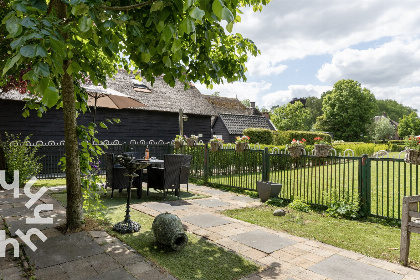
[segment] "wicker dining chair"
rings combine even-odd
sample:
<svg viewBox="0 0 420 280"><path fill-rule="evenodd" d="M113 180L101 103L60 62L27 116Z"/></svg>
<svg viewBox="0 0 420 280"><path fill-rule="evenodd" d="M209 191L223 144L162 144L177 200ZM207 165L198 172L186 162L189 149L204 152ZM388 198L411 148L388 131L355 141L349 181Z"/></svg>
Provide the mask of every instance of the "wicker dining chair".
<svg viewBox="0 0 420 280"><path fill-rule="evenodd" d="M149 193L149 188L153 188L159 190L163 190L164 198L165 200L167 189L175 190L175 194L180 198L180 184L187 184L187 190L188 188L188 178L192 156L190 155L184 155L164 154L164 167L160 168L152 167L148 169L148 173L147 196Z"/></svg>
<svg viewBox="0 0 420 280"><path fill-rule="evenodd" d="M121 167L116 161L114 154L110 153L106 153L105 157L106 161L106 186L112 188L111 195L111 200L113 197L114 189L118 189L121 194L123 189L127 189L129 182L129 177L124 175L128 172L126 169ZM137 198L141 198L142 194L142 170L138 171L139 177L135 177L133 181L133 188L137 188Z"/></svg>

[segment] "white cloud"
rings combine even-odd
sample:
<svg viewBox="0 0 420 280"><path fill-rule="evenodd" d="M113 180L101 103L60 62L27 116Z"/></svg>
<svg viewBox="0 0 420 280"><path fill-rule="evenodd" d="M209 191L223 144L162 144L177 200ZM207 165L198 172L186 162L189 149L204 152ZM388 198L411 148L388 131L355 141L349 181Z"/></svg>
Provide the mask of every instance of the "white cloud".
<svg viewBox="0 0 420 280"><path fill-rule="evenodd" d="M251 101L256 101L263 93L271 88L272 84L264 81L260 82L240 82L228 83L217 85L217 84L213 86L213 89L208 89L204 86L206 85L198 84L195 85L199 91L203 94L211 95L216 92L220 92L220 96L233 98L237 98L241 100L249 99Z"/></svg>
<svg viewBox="0 0 420 280"><path fill-rule="evenodd" d="M290 85L287 90L281 90L265 94L261 99L262 106L266 108L270 108L276 105L280 105L280 106L289 102L294 98L299 98L311 96L317 97L321 97L321 94L326 91L332 88L328 86L304 85Z"/></svg>
<svg viewBox="0 0 420 280"><path fill-rule="evenodd" d="M234 32L238 32L253 40L263 54L256 59L263 62L270 61L272 66L277 65L286 60L303 58L309 55L330 54L360 43L372 41L385 37L418 35L420 23L420 3L416 0L363 0L345 1L311 0L282 1L274 0L265 7L261 13L255 13L250 9L244 9L241 22L234 27ZM255 71L248 74L262 75L263 71Z"/></svg>
<svg viewBox="0 0 420 280"><path fill-rule="evenodd" d="M382 86L386 87L393 86L408 86L420 83L420 39L407 41L398 39L391 42L386 43L376 48L370 48L366 50L358 50L348 48L342 51L335 53L330 63L324 64L317 74L320 81L333 83L341 79L353 79L358 81L367 86Z"/></svg>

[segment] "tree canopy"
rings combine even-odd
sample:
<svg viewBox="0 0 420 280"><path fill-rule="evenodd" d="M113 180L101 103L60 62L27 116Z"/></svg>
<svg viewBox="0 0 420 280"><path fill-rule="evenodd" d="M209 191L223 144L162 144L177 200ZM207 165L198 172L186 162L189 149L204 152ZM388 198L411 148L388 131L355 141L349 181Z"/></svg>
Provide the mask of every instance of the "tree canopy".
<svg viewBox="0 0 420 280"><path fill-rule="evenodd" d="M395 128L394 127L391 123L389 118L383 117L381 117L378 121L374 122L372 128L372 135L375 140L382 140L382 141L386 140L391 139L395 132Z"/></svg>
<svg viewBox="0 0 420 280"><path fill-rule="evenodd" d="M376 116L380 116L385 112L390 119L399 122L400 119L404 116L416 111L416 110L408 106L405 106L398 102L394 100L388 99L384 100L376 100L377 110L376 108L375 114Z"/></svg>
<svg viewBox="0 0 420 280"><path fill-rule="evenodd" d="M317 119L317 127L322 130L334 133L334 138L339 140L352 141L356 141L360 140L367 134L367 130L369 126L373 121L375 105L375 97L368 89L364 88L362 89L359 82L352 80L340 80L334 84L333 90L328 94L326 94L323 100L323 115Z"/></svg>
<svg viewBox="0 0 420 280"><path fill-rule="evenodd" d="M290 103L275 108L271 110L270 115L271 120L278 130L309 130L306 126L310 118L310 114L309 112L300 101L297 101L292 104Z"/></svg>
<svg viewBox="0 0 420 280"><path fill-rule="evenodd" d="M17 77L25 70L22 80L28 81L27 90L33 95L39 97L40 103L30 103L29 108L37 108L41 113L52 106L62 106L65 126L67 193L67 227L72 230L79 227L83 218L81 207L82 199L80 188L80 166L77 133L76 110L86 111L87 96L80 85L88 80L106 86L106 77L114 74L118 68L141 70L141 75L153 83L155 76L164 75L164 81L173 86L177 78L188 87L190 81L198 81L211 87L213 83L222 83L224 78L229 82L245 79L245 63L248 58L248 54L257 55L259 51L253 42L238 33L234 34L230 33L234 24L240 21L241 7L252 6L256 12L270 0L173 0L169 1L151 0L142 1L138 0L16 0L5 3L9 13L2 18L2 29L7 31L8 44L1 46L7 55L7 60L2 63L2 74ZM4 86L8 82L2 80L0 86Z"/></svg>
<svg viewBox="0 0 420 280"><path fill-rule="evenodd" d="M415 111L409 114L410 115L403 116L399 123L398 129L398 133L400 137L407 137L405 136L416 135L414 136L420 135L420 119L417 115Z"/></svg>

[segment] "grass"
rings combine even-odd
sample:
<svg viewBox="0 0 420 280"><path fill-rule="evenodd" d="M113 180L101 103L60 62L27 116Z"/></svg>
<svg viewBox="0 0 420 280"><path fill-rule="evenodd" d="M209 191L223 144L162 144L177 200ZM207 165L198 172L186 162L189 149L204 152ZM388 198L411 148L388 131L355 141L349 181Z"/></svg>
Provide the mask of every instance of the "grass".
<svg viewBox="0 0 420 280"><path fill-rule="evenodd" d="M297 211L286 207L287 215L282 217L275 216L271 213L277 208L265 205L260 207L229 210L224 211L223 214L233 218L241 220L278 231L286 232L293 235L317 240L341 248L361 253L367 256L385 260L396 263L399 263L400 232L400 228L396 225L371 218L364 220L349 220L330 217L321 212L314 212L306 213ZM420 235L412 233L411 238L410 254L409 258L411 266L418 269L420 268Z"/></svg>
<svg viewBox="0 0 420 280"><path fill-rule="evenodd" d="M280 196L287 199L298 197L309 203L321 205L326 205L325 194L329 192L336 192L342 197L346 196L357 197L359 190L359 160L352 158L338 160L334 158L325 159L312 159L304 158L294 161L292 167L288 158L280 156L274 156L270 163L270 181L281 183L283 187ZM371 187L370 196L371 214L381 216L399 219L401 215L402 196L420 194L419 167L415 165L389 159L371 159L370 177ZM240 188L255 189L257 180L261 180L262 176L261 172L222 174L209 176L209 182L214 184L235 186ZM305 167L296 167L300 163ZM226 171L233 172L233 169ZM313 165L308 164L313 161Z"/></svg>
<svg viewBox="0 0 420 280"><path fill-rule="evenodd" d="M193 234L187 233L189 241L187 246L180 251L173 251L168 247L155 242L151 228L153 220L153 217L131 209L130 215L132 220L138 222L141 226L140 232L122 235L116 232L112 231L112 225L123 220L125 215L126 193L125 189L122 193L114 192L114 199L110 199L110 193L106 197L102 197L102 201L106 207L105 214L107 225L105 228L110 234L117 237L141 254L167 270L171 274L181 280L194 279L208 280L219 279L237 279L258 271L261 268L254 263L244 258L211 243ZM136 198L136 190L132 190L132 203L139 203L149 201L162 201L163 195L152 190L148 199L144 190L141 201ZM181 198L185 200L206 197L201 195L181 191ZM66 191L50 193L65 206L66 200ZM166 200L175 200L178 198L168 194Z"/></svg>

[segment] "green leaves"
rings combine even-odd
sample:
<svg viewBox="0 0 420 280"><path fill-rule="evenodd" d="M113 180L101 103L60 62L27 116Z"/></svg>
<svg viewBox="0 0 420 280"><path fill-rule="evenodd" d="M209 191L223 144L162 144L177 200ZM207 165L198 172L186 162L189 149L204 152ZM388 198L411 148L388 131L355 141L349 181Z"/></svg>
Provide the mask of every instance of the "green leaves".
<svg viewBox="0 0 420 280"><path fill-rule="evenodd" d="M44 77L48 77L50 74L49 68L48 64L42 62L38 62L34 67L34 71L36 75L39 75Z"/></svg>
<svg viewBox="0 0 420 280"><path fill-rule="evenodd" d="M195 7L190 11L189 15L193 18L201 22L203 17L205 14L205 12L197 7Z"/></svg>
<svg viewBox="0 0 420 280"><path fill-rule="evenodd" d="M43 93L43 97L42 100L44 104L50 108L54 106L57 102L59 98L59 94L58 90L54 87L52 86L48 86Z"/></svg>
<svg viewBox="0 0 420 280"><path fill-rule="evenodd" d="M25 57L32 58L36 57L37 56L45 57L47 56L47 52L44 47L43 47L39 45L26 45L20 49L20 54Z"/></svg>
<svg viewBox="0 0 420 280"><path fill-rule="evenodd" d="M6 29L9 33L10 34L6 37L9 38L13 38L21 34L22 30L22 26L20 24L20 20L17 18L13 16L6 21Z"/></svg>
<svg viewBox="0 0 420 280"><path fill-rule="evenodd" d="M84 16L80 18L78 22L78 27L81 32L84 33L88 32L91 28L93 24L93 23L92 19L86 16Z"/></svg>
<svg viewBox="0 0 420 280"><path fill-rule="evenodd" d="M3 70L3 75L5 75L9 69L10 69L18 62L21 57L21 56L22 55L18 54L12 58L9 58L6 63Z"/></svg>
<svg viewBox="0 0 420 280"><path fill-rule="evenodd" d="M163 2L154 2L150 10L150 12L152 12L160 10L164 7Z"/></svg>

